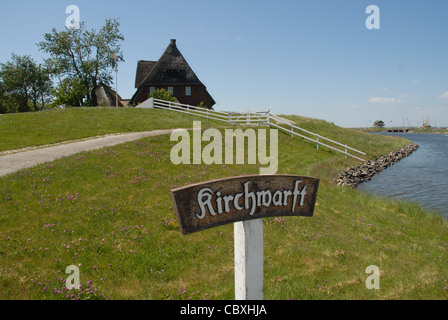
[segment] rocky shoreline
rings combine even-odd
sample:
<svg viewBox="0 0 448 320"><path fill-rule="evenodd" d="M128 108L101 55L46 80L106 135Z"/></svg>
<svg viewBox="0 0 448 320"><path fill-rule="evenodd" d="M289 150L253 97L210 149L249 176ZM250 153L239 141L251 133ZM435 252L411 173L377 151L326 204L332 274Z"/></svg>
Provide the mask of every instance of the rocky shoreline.
<svg viewBox="0 0 448 320"><path fill-rule="evenodd" d="M349 168L344 172L338 175L337 181L338 185L343 186L351 186L355 188L360 184L364 182L370 181L374 175L378 174L382 171L393 165L402 159L410 155L420 147L416 144L412 143L396 151L392 152L387 155L381 157L376 160L369 160L360 165L355 168Z"/></svg>

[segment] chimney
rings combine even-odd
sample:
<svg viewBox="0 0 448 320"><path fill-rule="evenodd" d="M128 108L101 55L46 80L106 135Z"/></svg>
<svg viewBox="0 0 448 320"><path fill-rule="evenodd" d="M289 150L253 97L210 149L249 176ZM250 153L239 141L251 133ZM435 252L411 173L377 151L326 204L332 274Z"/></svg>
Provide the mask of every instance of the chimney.
<svg viewBox="0 0 448 320"><path fill-rule="evenodd" d="M171 43L172 45L176 45L176 39L171 39Z"/></svg>

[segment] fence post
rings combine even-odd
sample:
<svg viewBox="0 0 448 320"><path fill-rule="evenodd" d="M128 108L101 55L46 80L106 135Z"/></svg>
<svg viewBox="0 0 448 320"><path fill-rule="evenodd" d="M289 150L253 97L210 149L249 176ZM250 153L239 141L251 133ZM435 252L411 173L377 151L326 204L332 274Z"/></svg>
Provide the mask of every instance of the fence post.
<svg viewBox="0 0 448 320"><path fill-rule="evenodd" d="M319 135L317 135L317 150L319 150Z"/></svg>
<svg viewBox="0 0 448 320"><path fill-rule="evenodd" d="M267 124L270 129L270 112L268 112L267 115Z"/></svg>
<svg viewBox="0 0 448 320"><path fill-rule="evenodd" d="M291 136L293 140L294 137L294 128L295 127L291 126L291 132L292 130Z"/></svg>
<svg viewBox="0 0 448 320"><path fill-rule="evenodd" d="M346 159L348 154L348 150L347 147L349 146L345 145L345 157Z"/></svg>
<svg viewBox="0 0 448 320"><path fill-rule="evenodd" d="M228 114L229 120L229 125L233 124L231 122L232 112L229 112L229 116Z"/></svg>

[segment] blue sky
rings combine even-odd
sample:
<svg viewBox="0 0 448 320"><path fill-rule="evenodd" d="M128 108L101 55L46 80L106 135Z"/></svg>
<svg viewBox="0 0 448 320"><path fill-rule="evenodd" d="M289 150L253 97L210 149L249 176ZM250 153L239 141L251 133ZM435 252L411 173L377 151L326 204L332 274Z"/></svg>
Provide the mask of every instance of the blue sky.
<svg viewBox="0 0 448 320"><path fill-rule="evenodd" d="M122 45L125 61L119 68L119 93L124 99L133 96L137 60L158 60L172 39L177 39L178 47L200 79L217 102L215 109L238 111L260 111L269 109L275 114L294 114L326 120L345 127L370 127L375 120L384 120L388 126L401 126L404 122L416 126L428 117L432 125L448 127L448 0L310 0L306 1L280 0L273 1L257 0L174 0L168 1L136 0L108 1L60 0L42 1L20 0L3 0L1 4L0 29L0 63L10 60L12 52L21 55L31 55L41 63L45 55L37 49L36 43L43 40L43 35L54 27L63 31L68 16L65 12L67 6L76 5L88 29L99 29L107 18L119 18L121 31L126 39ZM380 8L380 30L368 30L364 24L367 18L366 9L371 4Z"/></svg>

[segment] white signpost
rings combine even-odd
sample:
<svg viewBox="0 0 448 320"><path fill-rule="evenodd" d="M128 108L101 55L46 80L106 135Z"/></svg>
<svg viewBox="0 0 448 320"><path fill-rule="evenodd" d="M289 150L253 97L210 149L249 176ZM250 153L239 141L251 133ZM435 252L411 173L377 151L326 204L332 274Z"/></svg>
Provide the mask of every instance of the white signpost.
<svg viewBox="0 0 448 320"><path fill-rule="evenodd" d="M263 266L264 255L263 228L263 219L247 221L234 223L235 268L235 300L263 300L263 282L264 277Z"/></svg>
<svg viewBox="0 0 448 320"><path fill-rule="evenodd" d="M226 224L234 223L235 269L235 300L263 300L263 279L264 241L263 218L283 216L313 216L319 183L319 179L290 175L257 175L230 178L201 183L175 189L171 191L181 232L186 235Z"/></svg>

